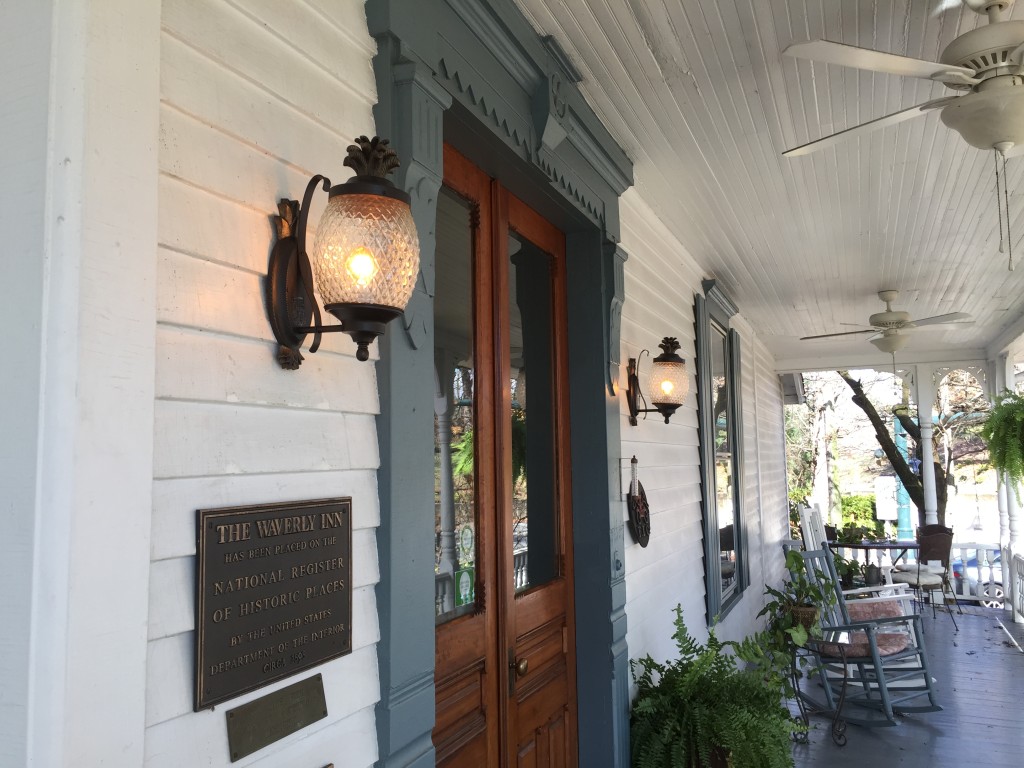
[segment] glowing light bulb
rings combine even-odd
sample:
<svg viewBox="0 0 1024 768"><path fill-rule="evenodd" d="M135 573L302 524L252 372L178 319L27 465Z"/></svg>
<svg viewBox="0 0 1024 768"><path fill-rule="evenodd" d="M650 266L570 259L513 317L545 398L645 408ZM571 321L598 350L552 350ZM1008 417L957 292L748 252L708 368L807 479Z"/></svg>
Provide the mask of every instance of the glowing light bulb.
<svg viewBox="0 0 1024 768"><path fill-rule="evenodd" d="M662 380L660 387L664 395L671 395L674 388L673 382L669 380Z"/></svg>
<svg viewBox="0 0 1024 768"><path fill-rule="evenodd" d="M360 288L366 287L373 279L378 269L377 263L370 251L364 247L358 247L351 253L346 261L346 270Z"/></svg>

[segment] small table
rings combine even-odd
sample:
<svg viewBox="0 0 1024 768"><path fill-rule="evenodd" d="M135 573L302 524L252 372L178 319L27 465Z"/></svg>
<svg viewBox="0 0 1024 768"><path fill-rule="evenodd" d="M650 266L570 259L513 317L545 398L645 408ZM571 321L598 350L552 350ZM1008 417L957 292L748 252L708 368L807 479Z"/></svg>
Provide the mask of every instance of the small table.
<svg viewBox="0 0 1024 768"><path fill-rule="evenodd" d="M893 557L893 566L906 556L909 551L916 551L920 549L919 543L915 540L897 540L895 541L865 541L849 543L842 543L835 541L829 541L828 545L832 549L844 548L858 550L873 551L883 550L892 552L898 550L898 554Z"/></svg>

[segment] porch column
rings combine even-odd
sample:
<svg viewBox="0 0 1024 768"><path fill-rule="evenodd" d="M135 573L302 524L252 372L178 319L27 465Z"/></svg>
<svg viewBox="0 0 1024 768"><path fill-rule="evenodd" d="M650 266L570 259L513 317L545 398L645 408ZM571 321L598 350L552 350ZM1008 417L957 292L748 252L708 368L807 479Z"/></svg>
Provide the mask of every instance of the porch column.
<svg viewBox="0 0 1024 768"><path fill-rule="evenodd" d="M1004 532L1001 519L1001 538L1005 594L1015 623L1024 623L1024 615L1016 610L1017 601L1016 596L1017 584L1013 567L1013 556L1022 552L1022 513L1021 504L1018 500L1021 492L1019 485L1011 481L1005 475L1000 478L1005 489L1006 503L1006 527ZM998 392L1004 389L1015 390L1016 382L1012 363L1004 352L997 362L997 372Z"/></svg>
<svg viewBox="0 0 1024 768"><path fill-rule="evenodd" d="M1008 488L1003 475L997 472L997 501L999 513L999 542L1001 550L1005 550L1008 545L1009 537ZM988 392L990 400L994 401L997 394L1002 390L1007 379L1007 354L1000 354L991 366L994 370L988 383ZM1006 551L1003 551L1003 562L1009 562Z"/></svg>
<svg viewBox="0 0 1024 768"><path fill-rule="evenodd" d="M937 524L937 497L935 485L934 459L932 445L932 407L935 397L934 371L931 365L917 365L915 380L918 420L921 436L922 461L921 471L925 508L925 524Z"/></svg>
<svg viewBox="0 0 1024 768"><path fill-rule="evenodd" d="M999 538L998 542L1001 548L1006 548L1009 538L1009 525L1007 491L1008 490L1002 474L997 473L997 501L999 513Z"/></svg>
<svg viewBox="0 0 1024 768"><path fill-rule="evenodd" d="M436 437L439 457L439 496L440 554L439 574L447 574L449 587L444 592L441 611L446 612L454 608L454 592L452 579L456 568L454 488L451 458L451 418L453 410L453 385L454 357L445 350L435 349L435 367L436 389L434 403Z"/></svg>

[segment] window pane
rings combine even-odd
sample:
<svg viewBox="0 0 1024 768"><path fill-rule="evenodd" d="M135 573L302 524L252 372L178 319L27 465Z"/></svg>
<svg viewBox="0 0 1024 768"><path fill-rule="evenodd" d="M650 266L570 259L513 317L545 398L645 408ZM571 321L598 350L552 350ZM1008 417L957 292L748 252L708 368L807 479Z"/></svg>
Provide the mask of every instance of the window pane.
<svg viewBox="0 0 1024 768"><path fill-rule="evenodd" d="M510 241L509 288L509 327L508 339L512 378L509 383L512 396L510 419L512 443L510 461L512 471L513 559L514 581L517 592L546 583L558 576L558 512L556 504L555 445L553 398L553 343L554 323L550 257L525 240L514 237Z"/></svg>
<svg viewBox="0 0 1024 768"><path fill-rule="evenodd" d="M473 304L471 206L446 188L442 190L438 202L434 315L436 380L435 409L435 610L439 623L474 610L476 597L476 567L477 524L474 431Z"/></svg>
<svg viewBox="0 0 1024 768"><path fill-rule="evenodd" d="M716 324L711 323L711 333L712 395L713 399L712 422L712 432L714 449L714 479L720 553L720 567L722 602L736 589L737 563L735 544L735 521L733 473L732 428L730 421L727 333Z"/></svg>

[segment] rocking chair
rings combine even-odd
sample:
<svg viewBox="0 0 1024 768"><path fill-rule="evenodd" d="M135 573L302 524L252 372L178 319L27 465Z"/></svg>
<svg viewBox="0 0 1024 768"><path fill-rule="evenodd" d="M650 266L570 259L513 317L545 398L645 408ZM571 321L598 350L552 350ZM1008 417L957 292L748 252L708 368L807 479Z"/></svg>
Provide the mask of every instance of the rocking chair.
<svg viewBox="0 0 1024 768"><path fill-rule="evenodd" d="M802 553L807 577L835 595L835 604L821 606L822 638L809 641L807 650L818 673L816 677L824 693L824 705L804 691L800 692L801 699L817 711L833 715L835 721L842 720L865 726L896 726L896 714L939 711L928 666L920 615L902 615L899 602L895 600L850 601L850 605L862 603L862 610L855 611L857 619L853 620L828 550L810 550ZM844 707L857 709L858 713L851 716Z"/></svg>

